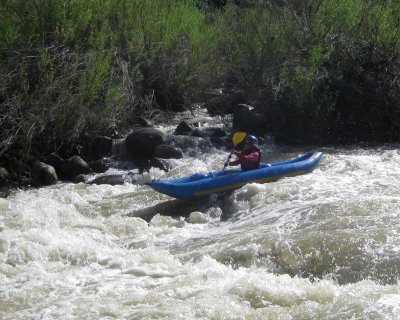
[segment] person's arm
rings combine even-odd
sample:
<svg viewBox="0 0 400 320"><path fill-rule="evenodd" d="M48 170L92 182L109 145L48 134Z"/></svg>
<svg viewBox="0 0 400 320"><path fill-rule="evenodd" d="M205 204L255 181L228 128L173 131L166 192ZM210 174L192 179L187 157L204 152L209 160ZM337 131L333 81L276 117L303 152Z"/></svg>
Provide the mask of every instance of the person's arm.
<svg viewBox="0 0 400 320"><path fill-rule="evenodd" d="M236 166L240 164L241 163L240 160L236 160L229 162L228 165L231 166Z"/></svg>

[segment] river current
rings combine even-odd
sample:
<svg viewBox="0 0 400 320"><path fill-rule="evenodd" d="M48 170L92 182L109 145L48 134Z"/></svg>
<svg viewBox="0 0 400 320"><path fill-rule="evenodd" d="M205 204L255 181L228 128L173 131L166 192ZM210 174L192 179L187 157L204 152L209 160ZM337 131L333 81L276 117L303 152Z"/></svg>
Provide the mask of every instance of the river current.
<svg viewBox="0 0 400 320"><path fill-rule="evenodd" d="M193 204L176 201L143 185L126 184L117 186L62 183L44 188L14 191L6 198L0 198L0 319L305 319L400 319L400 152L396 146L365 148L319 148L325 154L320 164L311 174L283 179L270 184L249 184L228 195ZM171 160L172 170L167 173L154 168L149 173L154 178L170 178L221 169L229 152L209 147L197 152L186 152L183 159ZM268 144L261 145L264 162L292 158L311 150L307 147L294 149ZM144 211L151 214L147 220L137 216Z"/></svg>

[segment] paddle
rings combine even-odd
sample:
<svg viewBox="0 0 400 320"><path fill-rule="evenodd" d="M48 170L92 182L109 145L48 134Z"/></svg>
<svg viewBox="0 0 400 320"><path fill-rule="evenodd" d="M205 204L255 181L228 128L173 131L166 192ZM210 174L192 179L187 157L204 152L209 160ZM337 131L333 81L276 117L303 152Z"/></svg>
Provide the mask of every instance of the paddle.
<svg viewBox="0 0 400 320"><path fill-rule="evenodd" d="M225 162L223 170L225 170L225 169L229 162L235 148L239 143L243 141L247 134L244 132L235 132L232 139L233 141L234 147L228 157L227 161Z"/></svg>

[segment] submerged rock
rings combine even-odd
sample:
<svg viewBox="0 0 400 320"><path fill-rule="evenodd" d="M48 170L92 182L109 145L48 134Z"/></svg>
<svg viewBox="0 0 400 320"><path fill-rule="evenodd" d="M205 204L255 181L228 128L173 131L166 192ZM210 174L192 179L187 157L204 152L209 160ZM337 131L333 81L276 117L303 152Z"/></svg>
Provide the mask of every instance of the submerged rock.
<svg viewBox="0 0 400 320"><path fill-rule="evenodd" d="M119 174L105 175L97 177L90 181L86 183L90 184L94 184L99 185L103 184L114 185L122 185L126 183L139 184L141 185L146 183L147 182L151 179L150 175L146 174L140 174L138 173L130 172L126 174Z"/></svg>

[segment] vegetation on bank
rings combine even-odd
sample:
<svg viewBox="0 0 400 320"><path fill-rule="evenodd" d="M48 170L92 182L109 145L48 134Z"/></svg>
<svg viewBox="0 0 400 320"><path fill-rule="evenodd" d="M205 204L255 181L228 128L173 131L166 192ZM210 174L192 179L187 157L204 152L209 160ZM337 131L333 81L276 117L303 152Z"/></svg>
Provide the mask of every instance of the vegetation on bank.
<svg viewBox="0 0 400 320"><path fill-rule="evenodd" d="M7 167L11 158L25 162L57 150L67 155L76 143L96 134L109 134L129 128L137 115L153 118L156 110L178 111L196 102L206 102L214 88L224 88L226 92L241 94L240 102L250 104L268 119L264 129L284 142L317 143L345 143L358 141L395 142L400 141L400 63L400 2L392 0L165 0L3 0L0 5L0 161Z"/></svg>

